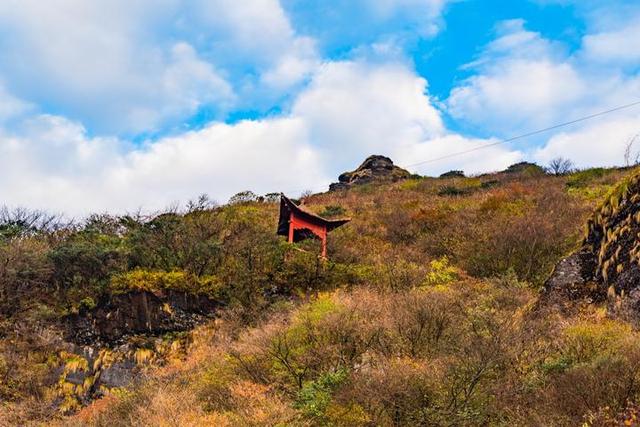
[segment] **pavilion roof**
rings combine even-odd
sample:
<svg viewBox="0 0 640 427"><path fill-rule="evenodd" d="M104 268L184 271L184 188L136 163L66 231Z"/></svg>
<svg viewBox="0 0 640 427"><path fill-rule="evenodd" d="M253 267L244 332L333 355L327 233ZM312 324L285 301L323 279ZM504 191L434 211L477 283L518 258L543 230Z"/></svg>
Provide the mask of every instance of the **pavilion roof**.
<svg viewBox="0 0 640 427"><path fill-rule="evenodd" d="M320 216L311 211L305 205L297 205L283 194L281 194L280 215L277 234L282 235L288 235L289 223L289 216L293 213L308 221L322 226L326 226L328 232L343 225L351 220L350 218L332 219L327 219Z"/></svg>

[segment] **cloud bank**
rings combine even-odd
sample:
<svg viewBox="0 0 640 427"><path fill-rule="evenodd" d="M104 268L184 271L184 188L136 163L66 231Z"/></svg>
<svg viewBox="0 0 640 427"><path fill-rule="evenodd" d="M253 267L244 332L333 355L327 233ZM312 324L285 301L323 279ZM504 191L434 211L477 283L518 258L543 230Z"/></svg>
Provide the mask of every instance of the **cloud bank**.
<svg viewBox="0 0 640 427"><path fill-rule="evenodd" d="M531 30L523 18L497 23L493 40L480 48L463 70L469 76L454 83L447 99L435 99L429 92L429 75L418 75L408 52L416 42L437 43L439 33L446 30L447 0L399 0L342 2L334 12L328 11L325 2L289 0L230 1L141 0L137 2L60 0L45 3L26 0L0 3L0 25L9 37L0 37L0 204L18 205L84 215L92 211L124 212L137 209L154 210L207 193L222 203L238 191L299 193L306 190L322 191L342 171L355 168L368 154L386 154L403 166L471 149L505 138L640 99L640 55L634 43L640 23L640 8L625 4L624 13L606 7L580 5L588 29L576 49ZM580 166L621 164L626 142L640 130L640 111L633 109L569 128L516 145L499 145L473 153L411 168L416 173L435 175L455 168L474 173L499 170L525 158L544 163L557 156L570 157ZM359 20L344 21L346 16L359 16Z"/></svg>

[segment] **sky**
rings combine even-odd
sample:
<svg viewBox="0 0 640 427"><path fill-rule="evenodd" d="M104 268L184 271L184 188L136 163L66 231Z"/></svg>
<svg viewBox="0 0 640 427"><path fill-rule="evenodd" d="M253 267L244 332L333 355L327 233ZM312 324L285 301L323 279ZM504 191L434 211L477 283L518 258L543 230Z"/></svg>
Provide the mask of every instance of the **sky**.
<svg viewBox="0 0 640 427"><path fill-rule="evenodd" d="M19 206L81 216L93 212L152 211L188 201L204 193L222 204L238 191L251 190L258 194L281 191L294 196L306 190L321 192L343 171L355 169L370 154L388 155L400 166L421 163L640 100L640 2L621 0L94 0L0 0L0 205ZM623 165L625 147L640 130L640 106L513 142L409 168L413 173L434 176L453 169L472 174L500 170L520 160L544 164L559 156L569 158L579 167Z"/></svg>

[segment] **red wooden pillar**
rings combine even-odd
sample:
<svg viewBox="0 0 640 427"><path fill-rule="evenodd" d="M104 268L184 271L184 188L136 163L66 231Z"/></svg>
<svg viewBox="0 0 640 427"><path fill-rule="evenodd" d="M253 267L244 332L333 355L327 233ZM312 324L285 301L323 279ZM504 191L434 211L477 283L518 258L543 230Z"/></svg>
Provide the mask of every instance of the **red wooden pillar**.
<svg viewBox="0 0 640 427"><path fill-rule="evenodd" d="M294 229L295 225L294 224L294 219L292 215L289 221L289 226L288 241L289 243L293 243L294 241Z"/></svg>
<svg viewBox="0 0 640 427"><path fill-rule="evenodd" d="M320 236L322 247L321 256L322 258L326 258L327 252L327 234L326 227L324 227L322 231Z"/></svg>

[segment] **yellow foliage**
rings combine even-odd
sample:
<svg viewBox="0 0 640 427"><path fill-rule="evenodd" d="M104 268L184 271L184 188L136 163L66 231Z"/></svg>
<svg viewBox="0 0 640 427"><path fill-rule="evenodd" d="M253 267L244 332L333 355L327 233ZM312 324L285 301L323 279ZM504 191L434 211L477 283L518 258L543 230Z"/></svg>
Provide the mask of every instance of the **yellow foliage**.
<svg viewBox="0 0 640 427"><path fill-rule="evenodd" d="M70 373L74 373L80 371L84 372L88 371L89 367L88 361L81 356L72 353L62 352L61 357L65 362L64 370L65 374Z"/></svg>
<svg viewBox="0 0 640 427"><path fill-rule="evenodd" d="M116 275L112 277L110 285L113 293L124 293L132 291L143 291L152 292L166 290L171 290L194 294L202 294L214 298L219 297L222 286L221 280L214 276L206 276L198 277L184 271L151 271L139 269Z"/></svg>
<svg viewBox="0 0 640 427"><path fill-rule="evenodd" d="M154 355L154 351L149 349L141 348L140 348L135 351L134 355L134 359L138 365L142 365L147 363L151 361L153 359Z"/></svg>
<svg viewBox="0 0 640 427"><path fill-rule="evenodd" d="M434 260L430 262L430 269L423 283L423 286L442 286L450 284L459 278L459 270L450 264L448 257L442 257L442 258Z"/></svg>

